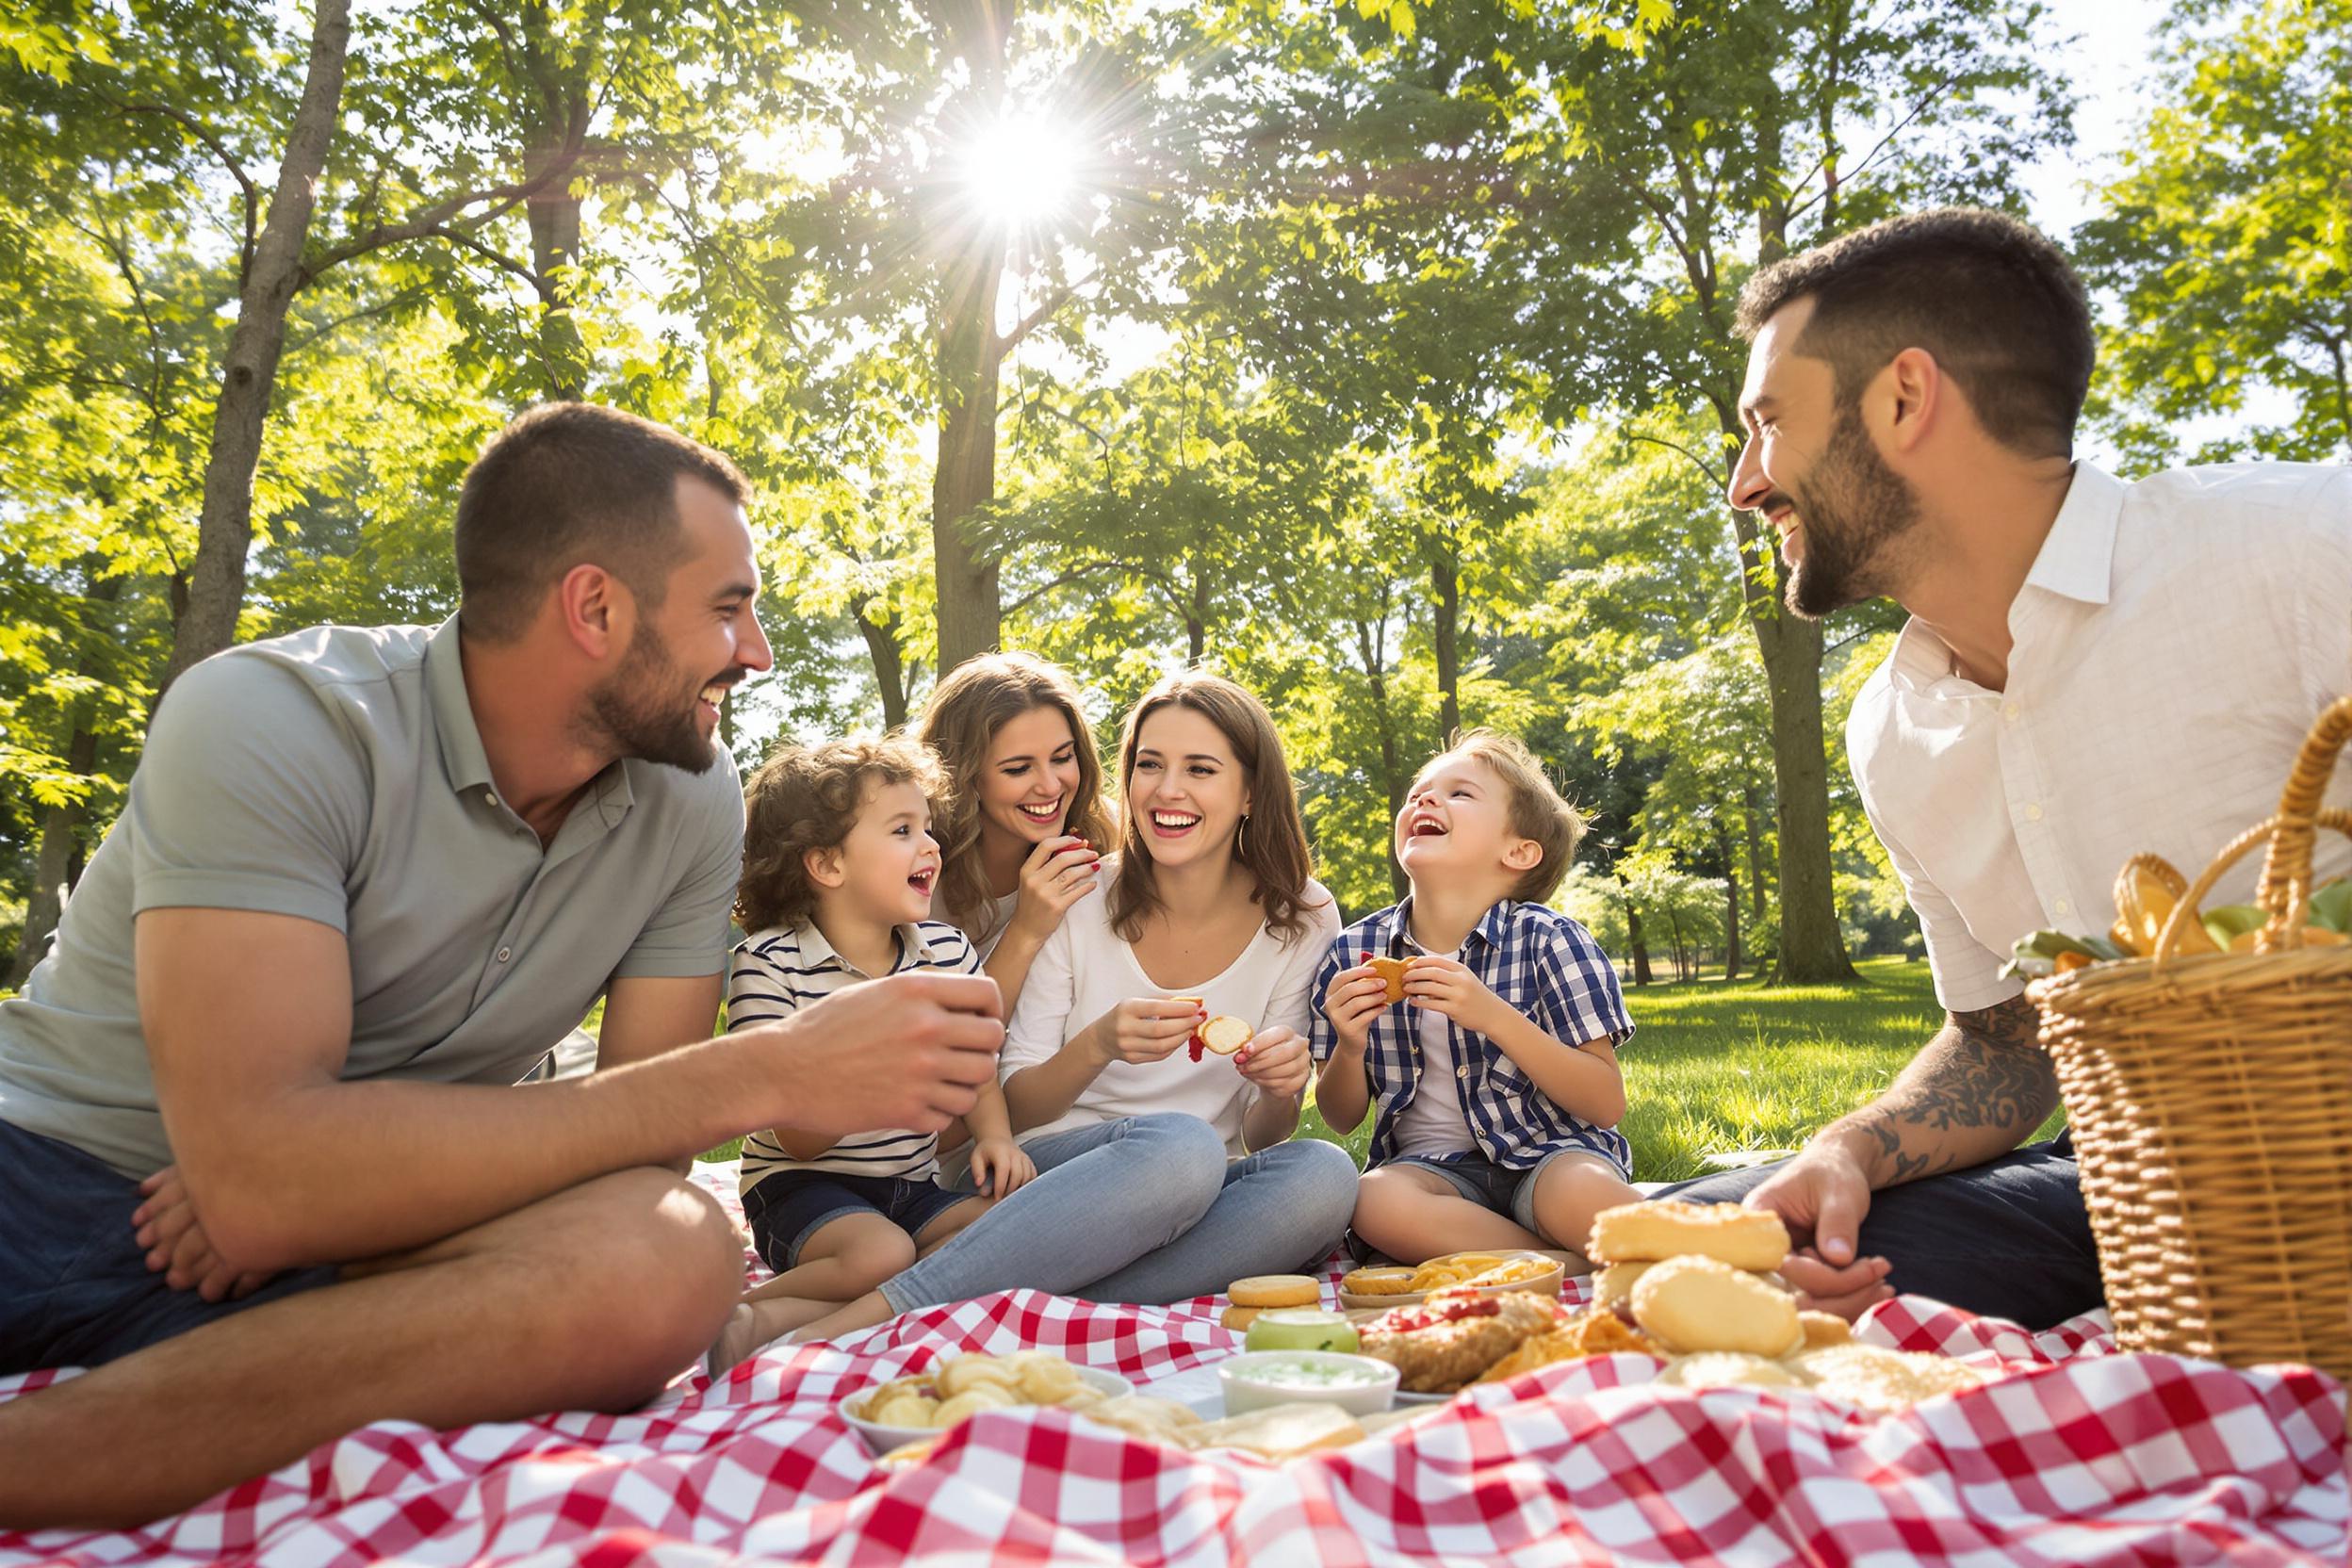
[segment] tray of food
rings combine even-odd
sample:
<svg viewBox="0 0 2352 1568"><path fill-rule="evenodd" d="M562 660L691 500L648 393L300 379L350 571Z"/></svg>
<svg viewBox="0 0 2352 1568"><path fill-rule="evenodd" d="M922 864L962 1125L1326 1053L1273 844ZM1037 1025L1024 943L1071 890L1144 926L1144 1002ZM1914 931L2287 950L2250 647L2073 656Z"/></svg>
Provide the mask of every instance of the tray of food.
<svg viewBox="0 0 2352 1568"><path fill-rule="evenodd" d="M1441 1255L1415 1266L1390 1266L1358 1268L1342 1277L1339 1285L1340 1306L1350 1311L1381 1310L1415 1303L1439 1290L1466 1290L1482 1296L1518 1290L1557 1298L1561 1292L1566 1267L1560 1259L1533 1250L1471 1250Z"/></svg>

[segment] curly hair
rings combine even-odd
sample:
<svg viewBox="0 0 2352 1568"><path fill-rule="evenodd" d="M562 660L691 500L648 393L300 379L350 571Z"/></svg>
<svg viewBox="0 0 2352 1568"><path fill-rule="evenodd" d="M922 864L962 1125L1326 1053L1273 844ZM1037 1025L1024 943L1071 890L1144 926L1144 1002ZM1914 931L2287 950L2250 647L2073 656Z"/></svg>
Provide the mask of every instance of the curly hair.
<svg viewBox="0 0 2352 1568"><path fill-rule="evenodd" d="M1063 714L1075 746L1079 782L1065 810L1062 830L1106 848L1118 828L1102 793L1102 772L1091 731L1080 709L1076 685L1058 666L1025 653L1003 651L966 661L939 680L913 733L938 756L948 780L934 834L941 845L942 860L937 907L979 941L991 899L979 852L982 830L978 793L989 746L1004 725L1036 709L1050 708Z"/></svg>
<svg viewBox="0 0 2352 1568"><path fill-rule="evenodd" d="M745 789L746 815L743 868L734 907L735 919L746 933L782 926L813 914L817 890L806 868L808 852L836 848L843 842L874 789L911 782L936 802L945 783L936 760L921 744L900 737L841 740L811 746L781 743L752 776Z"/></svg>

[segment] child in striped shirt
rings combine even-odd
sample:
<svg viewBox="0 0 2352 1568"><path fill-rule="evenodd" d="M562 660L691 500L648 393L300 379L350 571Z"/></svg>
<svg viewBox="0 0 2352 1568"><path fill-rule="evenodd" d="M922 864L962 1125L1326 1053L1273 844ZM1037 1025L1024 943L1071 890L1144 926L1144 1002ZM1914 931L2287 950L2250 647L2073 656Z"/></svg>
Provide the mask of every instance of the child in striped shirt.
<svg viewBox="0 0 2352 1568"><path fill-rule="evenodd" d="M890 738L780 747L748 782L744 864L735 915L749 936L736 948L728 987L728 1030L775 1021L843 987L923 967L980 973L981 959L959 929L929 919L941 853L929 832L930 802L943 782L935 760L917 743ZM710 1356L714 1372L781 1334L861 1297L940 1244L1036 1173L1012 1136L1001 1087L989 1085L966 1119L975 1141L970 1173L980 1197L951 1191L938 1183L937 1135L877 1128L834 1141L776 1128L754 1134L743 1144L739 1191L758 1252L777 1276L748 1294Z"/></svg>

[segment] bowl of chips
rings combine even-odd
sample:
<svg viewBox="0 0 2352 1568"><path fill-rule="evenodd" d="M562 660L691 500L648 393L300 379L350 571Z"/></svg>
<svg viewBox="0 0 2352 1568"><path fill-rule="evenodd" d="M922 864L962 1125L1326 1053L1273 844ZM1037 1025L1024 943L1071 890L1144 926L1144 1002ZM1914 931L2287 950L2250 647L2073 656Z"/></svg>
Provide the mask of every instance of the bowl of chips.
<svg viewBox="0 0 2352 1568"><path fill-rule="evenodd" d="M936 1436L983 1409L1052 1406L1080 1411L1132 1393L1132 1384L1116 1374L1075 1364L1046 1350L1026 1350L1000 1356L974 1353L949 1358L927 1370L844 1396L837 1408L876 1456Z"/></svg>
<svg viewBox="0 0 2352 1568"><path fill-rule="evenodd" d="M1416 1302L1436 1290L1471 1290L1485 1296L1516 1289L1558 1298L1564 1282L1565 1266L1560 1259L1533 1250L1472 1250L1441 1255L1415 1266L1394 1266L1355 1269L1339 1281L1339 1304L1348 1311L1382 1310Z"/></svg>

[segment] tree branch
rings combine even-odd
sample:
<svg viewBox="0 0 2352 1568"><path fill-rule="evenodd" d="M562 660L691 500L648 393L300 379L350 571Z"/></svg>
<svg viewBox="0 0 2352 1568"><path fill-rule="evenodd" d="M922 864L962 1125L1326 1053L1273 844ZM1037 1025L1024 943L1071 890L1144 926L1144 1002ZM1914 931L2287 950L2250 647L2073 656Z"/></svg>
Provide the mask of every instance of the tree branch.
<svg viewBox="0 0 2352 1568"><path fill-rule="evenodd" d="M240 252L239 285L251 270L256 239L258 193L254 183L222 143L204 124L186 112L162 104L126 104L110 98L106 99L124 114L155 114L173 121L194 135L210 150L241 188L243 209L243 238Z"/></svg>
<svg viewBox="0 0 2352 1568"><path fill-rule="evenodd" d="M312 280L343 262L406 240L429 236L455 238L461 231L450 226L450 220L477 203L493 204L484 210L465 220L466 230L478 229L553 184L567 178L583 147L575 141L537 174L519 182L460 193L430 205L400 223L382 224L324 252L318 262L305 270Z"/></svg>
<svg viewBox="0 0 2352 1568"><path fill-rule="evenodd" d="M1060 286L1036 308L1019 321L1010 332L1001 336L990 336L989 351L991 356L999 361L1081 289L1093 282L1097 274L1090 272L1084 277Z"/></svg>
<svg viewBox="0 0 2352 1568"><path fill-rule="evenodd" d="M1715 488L1721 490L1728 488L1728 478L1704 459L1678 443L1628 431L1625 437L1630 441L1657 445L1680 454L1698 467Z"/></svg>

